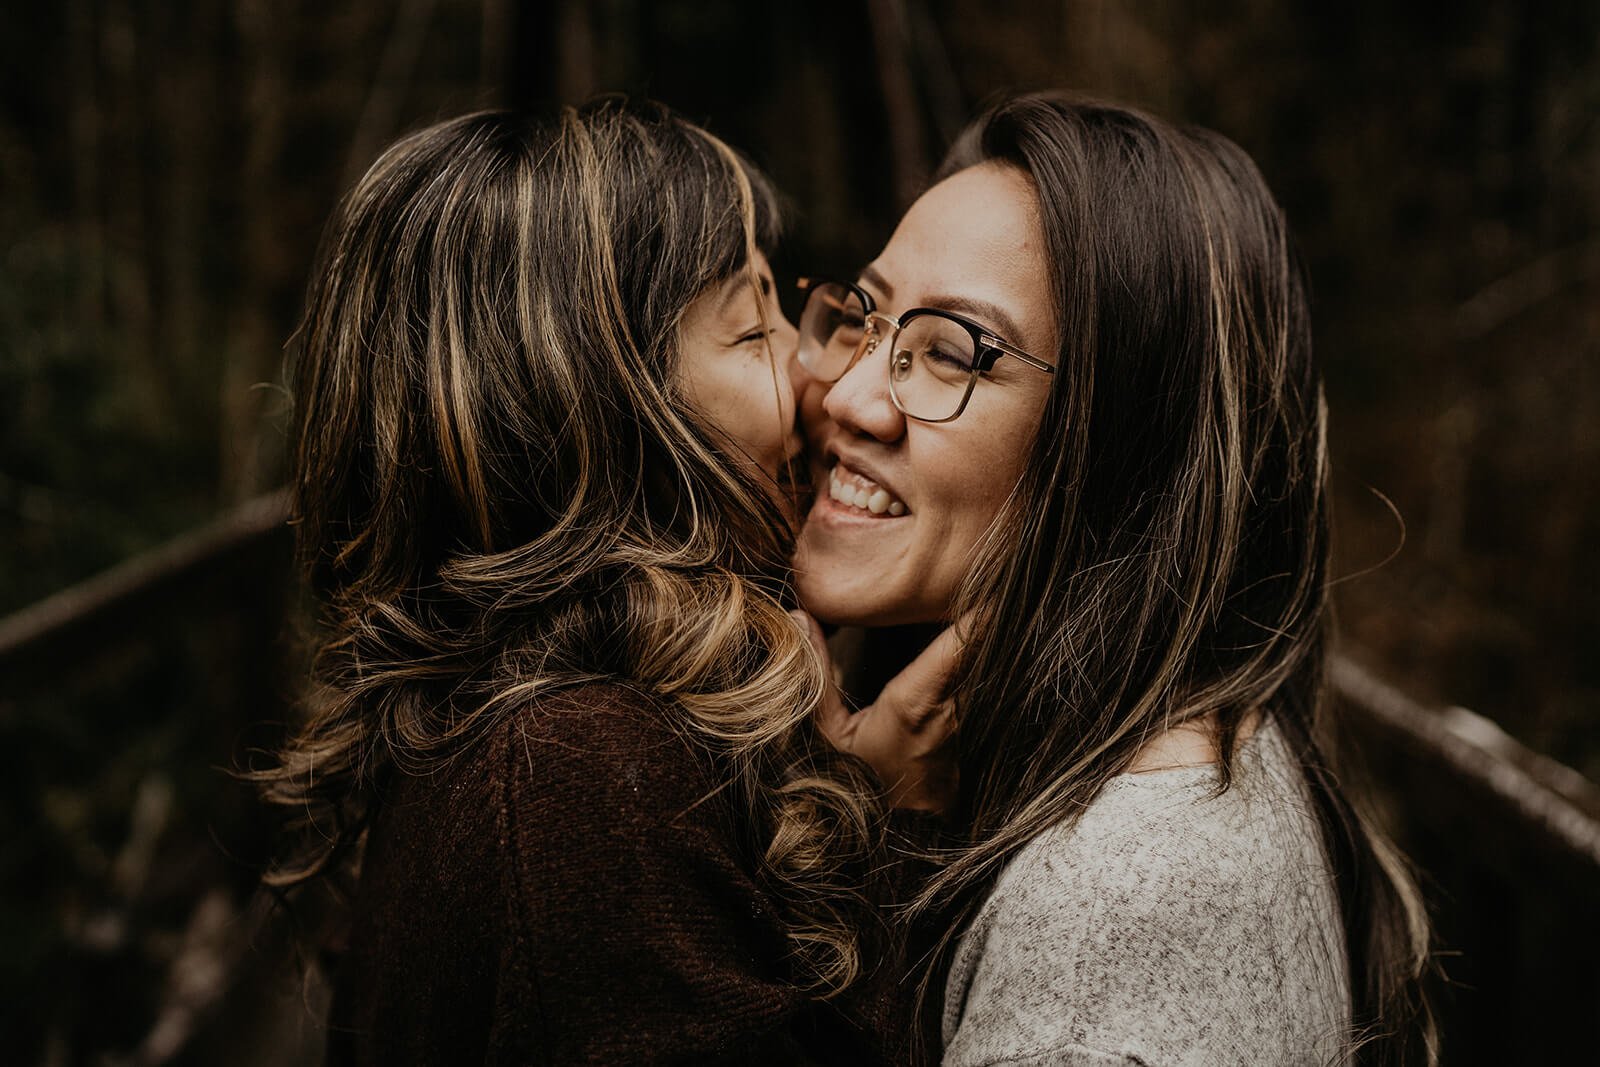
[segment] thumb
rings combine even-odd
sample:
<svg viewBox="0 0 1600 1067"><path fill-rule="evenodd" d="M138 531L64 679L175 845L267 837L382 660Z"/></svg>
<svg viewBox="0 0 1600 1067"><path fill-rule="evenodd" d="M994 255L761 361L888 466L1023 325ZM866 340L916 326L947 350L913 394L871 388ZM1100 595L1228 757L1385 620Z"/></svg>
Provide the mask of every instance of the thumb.
<svg viewBox="0 0 1600 1067"><path fill-rule="evenodd" d="M823 668L825 685L822 699L815 713L817 725L829 742L837 748L843 748L848 735L851 716L842 699L834 679L834 670L829 649L820 626L810 614L802 609L794 609L788 613L807 637Z"/></svg>
<svg viewBox="0 0 1600 1067"><path fill-rule="evenodd" d="M922 652L886 684L876 703L892 706L909 728L920 729L939 713L948 714L949 708L946 699L964 648L968 627L968 619L963 617L939 633Z"/></svg>

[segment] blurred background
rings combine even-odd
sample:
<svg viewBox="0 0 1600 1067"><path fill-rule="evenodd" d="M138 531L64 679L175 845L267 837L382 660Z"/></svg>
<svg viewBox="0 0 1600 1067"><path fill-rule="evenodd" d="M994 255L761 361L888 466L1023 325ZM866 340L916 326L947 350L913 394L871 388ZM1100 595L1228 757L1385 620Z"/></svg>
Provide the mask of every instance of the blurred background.
<svg viewBox="0 0 1600 1067"><path fill-rule="evenodd" d="M998 90L1079 88L1223 131L1255 157L1286 208L1312 268L1317 336L1333 413L1341 653L1334 679L1390 826L1419 864L1440 931L1446 1063L1544 1062L1593 1051L1600 990L1600 621L1595 543L1600 536L1600 4L1457 0L1444 16L1420 5L1070 0L820 0L804 5L618 0L374 0L370 2L65 0L10 8L0 40L0 974L0 1041L9 1063L315 1063L321 986L302 972L289 919L252 893L271 830L230 771L279 735L300 670L290 639L295 599L278 487L285 472L283 361L318 232L342 191L401 132L468 109L509 104L547 108L609 89L645 93L672 104L752 154L793 201L792 227L779 272L856 268L879 248L960 124Z"/></svg>

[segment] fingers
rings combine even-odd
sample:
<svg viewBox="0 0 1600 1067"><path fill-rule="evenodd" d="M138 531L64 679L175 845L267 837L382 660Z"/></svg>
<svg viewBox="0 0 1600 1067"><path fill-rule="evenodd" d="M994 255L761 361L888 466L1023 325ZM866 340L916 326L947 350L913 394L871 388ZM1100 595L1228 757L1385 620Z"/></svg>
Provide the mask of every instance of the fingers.
<svg viewBox="0 0 1600 1067"><path fill-rule="evenodd" d="M898 674L885 685L877 703L891 706L908 729L917 730L924 728L937 718L947 718L951 709L946 698L964 647L967 619L963 618L939 633L929 645Z"/></svg>
<svg viewBox="0 0 1600 1067"><path fill-rule="evenodd" d="M825 665L832 665L824 636L819 623L805 609L797 608L788 612L789 616L794 619L797 625L807 636L822 658Z"/></svg>
<svg viewBox="0 0 1600 1067"><path fill-rule="evenodd" d="M836 748L847 752L852 733L852 717L845 705L835 682L830 652L820 626L810 614L800 608L788 612L808 638L823 667L825 682L823 697L815 713L816 723L826 739Z"/></svg>

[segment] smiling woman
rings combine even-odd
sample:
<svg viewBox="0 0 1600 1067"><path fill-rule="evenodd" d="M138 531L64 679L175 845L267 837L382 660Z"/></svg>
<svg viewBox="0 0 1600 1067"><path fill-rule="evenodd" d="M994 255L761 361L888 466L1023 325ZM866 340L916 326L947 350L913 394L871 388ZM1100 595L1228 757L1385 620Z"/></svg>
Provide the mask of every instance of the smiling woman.
<svg viewBox="0 0 1600 1067"><path fill-rule="evenodd" d="M879 257L862 272L859 285L812 289L801 325L801 360L817 384L807 391L806 430L827 493L819 493L800 538L796 566L802 601L825 622L885 625L945 620L972 566L979 542L1019 480L1051 382L1051 363L1028 355L1058 349L1046 258L1031 184L1017 170L993 165L975 167L939 184L914 204ZM876 307L901 311L898 324L877 312ZM965 322L916 310L965 315Z"/></svg>
<svg viewBox="0 0 1600 1067"><path fill-rule="evenodd" d="M935 642L961 642L952 700L955 731L941 781L959 783L951 813L958 843L918 903L919 914L941 916L943 939L925 984L948 1066L1424 1062L1433 1054L1418 980L1427 958L1426 917L1400 860L1350 803L1330 758L1334 729L1323 711L1327 587L1326 420L1302 274L1282 215L1248 156L1222 137L1115 106L1047 93L1005 100L967 129L942 170L859 280L812 285L799 328L803 418L825 483L799 542L799 585L805 605L825 620L875 627L955 621ZM876 718L848 739L887 779L908 766ZM932 767L925 718L908 721L900 748Z"/></svg>

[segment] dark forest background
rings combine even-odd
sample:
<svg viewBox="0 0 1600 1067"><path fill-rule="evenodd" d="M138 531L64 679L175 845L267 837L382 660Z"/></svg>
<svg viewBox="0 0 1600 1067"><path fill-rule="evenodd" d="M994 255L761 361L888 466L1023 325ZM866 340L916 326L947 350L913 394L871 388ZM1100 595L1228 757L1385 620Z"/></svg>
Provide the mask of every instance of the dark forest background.
<svg viewBox="0 0 1600 1067"><path fill-rule="evenodd" d="M1223 131L1254 156L1284 204L1312 268L1317 338L1333 409L1339 611L1346 651L1425 703L1471 706L1532 747L1600 780L1596 461L1600 427L1600 4L1461 0L1445 8L1354 0L1345 4L878 0L764 6L731 2L403 0L363 3L69 1L11 6L0 41L0 615L26 606L277 486L284 474L282 361L321 226L343 190L398 133L463 110L508 104L546 108L606 89L645 93L672 104L752 154L793 201L793 227L779 272L855 267L875 253L961 123L997 90L1062 86L1090 91ZM43 701L8 701L0 678L1 812L0 1020L18 1062L168 1062L150 1030L159 1006L183 997L145 964L188 951L202 884L248 888L259 827L220 774L249 731L215 708L218 681L127 664ZM141 623L170 663L229 639L205 625L159 612ZM265 1063L285 1033L237 1008L231 1023ZM141 913L124 900L141 877L163 883ZM193 847L173 866L170 826L188 826Z"/></svg>

